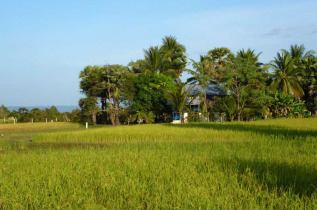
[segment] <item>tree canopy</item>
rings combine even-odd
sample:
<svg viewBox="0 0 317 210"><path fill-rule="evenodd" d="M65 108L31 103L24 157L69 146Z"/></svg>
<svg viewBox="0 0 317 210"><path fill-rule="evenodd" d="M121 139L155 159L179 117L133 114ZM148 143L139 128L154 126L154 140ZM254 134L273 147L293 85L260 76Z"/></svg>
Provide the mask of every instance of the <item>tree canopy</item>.
<svg viewBox="0 0 317 210"><path fill-rule="evenodd" d="M282 94L278 103L286 102L283 97L295 97L295 100L304 101L299 104L303 117L309 111L316 112L317 103L316 80L316 61L315 52L311 50L307 51L303 45L291 45L289 50L282 49L270 63L264 65L260 60L261 53L251 49L242 49L235 53L225 47L218 47L211 49L205 54L200 56L198 61L191 59L187 62L186 48L174 36L167 36L162 39L161 45L152 46L144 50L144 57L130 62L128 66L107 64L103 66L87 66L80 73L80 88L86 98L80 100L80 106L82 110L82 114L94 122L103 116L109 122L113 125L119 125L125 122L129 124L133 121L160 122L169 122L172 111L181 112L188 109L189 100L196 98L199 103L196 108L207 121L214 118L218 112L223 113L231 120L253 120L255 116L264 118L281 116L283 115L273 115L272 111L277 109L275 93ZM203 91L193 96L180 78L185 71L192 74L186 83L199 85ZM217 84L222 90L223 96L213 96L207 95L207 90L211 84Z"/></svg>

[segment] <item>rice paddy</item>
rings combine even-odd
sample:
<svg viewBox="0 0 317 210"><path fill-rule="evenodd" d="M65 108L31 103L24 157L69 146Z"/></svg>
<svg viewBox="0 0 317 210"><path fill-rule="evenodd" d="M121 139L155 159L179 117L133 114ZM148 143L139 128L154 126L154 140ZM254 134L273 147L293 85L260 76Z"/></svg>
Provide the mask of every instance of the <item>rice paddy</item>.
<svg viewBox="0 0 317 210"><path fill-rule="evenodd" d="M48 208L123 209L127 208L138 209L198 209L261 209L265 208L274 209L317 209L317 118L309 119L281 119L251 122L215 123L195 123L175 125L169 124L138 125L114 127L94 127L87 129L77 124L67 123L48 123L0 124L0 133L5 135L0 138L0 209L12 209L29 208L33 209Z"/></svg>

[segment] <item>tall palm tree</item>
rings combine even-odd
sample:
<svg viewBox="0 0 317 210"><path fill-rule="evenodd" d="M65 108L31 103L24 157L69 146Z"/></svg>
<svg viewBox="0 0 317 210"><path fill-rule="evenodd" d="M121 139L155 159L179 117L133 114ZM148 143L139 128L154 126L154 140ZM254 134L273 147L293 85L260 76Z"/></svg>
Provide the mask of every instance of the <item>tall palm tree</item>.
<svg viewBox="0 0 317 210"><path fill-rule="evenodd" d="M187 82L191 84L198 84L202 87L203 91L203 107L202 105L203 109L202 111L207 115L207 121L209 121L208 107L207 98L207 90L208 84L209 84L213 81L214 77L214 69L212 65L212 62L208 56L200 56L200 61L198 62L192 60L193 66L195 70L196 71L188 70L188 72L193 75L191 76L193 77L188 78Z"/></svg>
<svg viewBox="0 0 317 210"><path fill-rule="evenodd" d="M312 95L314 94L317 95L317 57L310 57L308 58L302 60L304 61L302 61L305 67L305 71L303 76L308 84L309 93L307 94Z"/></svg>
<svg viewBox="0 0 317 210"><path fill-rule="evenodd" d="M223 68L225 64L229 62L233 59L234 55L230 50L230 49L223 47L219 48L214 48L214 49L209 51L208 54L209 59L211 60L216 70L217 68L218 70Z"/></svg>
<svg viewBox="0 0 317 210"><path fill-rule="evenodd" d="M244 60L247 65L254 65L258 67L262 66L263 64L259 62L259 55L260 57L261 53L256 54L254 51L254 50L249 49L246 51L243 49L237 52L237 58L239 58L243 60Z"/></svg>
<svg viewBox="0 0 317 210"><path fill-rule="evenodd" d="M310 51L305 52L305 48L304 45L298 45L294 44L296 45L291 45L290 50L289 52L292 59L295 59L295 64L297 65L298 61L299 63L301 59L304 59L314 56L315 52L312 50L308 50Z"/></svg>
<svg viewBox="0 0 317 210"><path fill-rule="evenodd" d="M144 62L145 72L159 73L161 70L161 69L163 62L163 58L161 54L158 46L153 47L151 46L148 50L144 50L145 58L144 57Z"/></svg>
<svg viewBox="0 0 317 210"><path fill-rule="evenodd" d="M295 65L295 59L292 58L290 53L282 49L281 53L277 53L277 55L274 59L269 65L270 65L274 72L272 80L273 80L270 86L272 90L277 90L283 92L288 95L293 95L298 98L299 98L304 95L304 93L299 81L298 80L298 73L297 68Z"/></svg>
<svg viewBox="0 0 317 210"><path fill-rule="evenodd" d="M317 116L317 108L316 110L317 104L317 57L312 56L304 59L302 59L302 65L303 69L302 74L302 84L305 94L306 95L302 98L305 100L305 103L310 111L314 111L315 112L315 116Z"/></svg>
<svg viewBox="0 0 317 210"><path fill-rule="evenodd" d="M163 43L161 47L160 46L160 51L162 55L164 62L164 63L161 74L162 73L169 75L170 75L175 78L179 78L184 70L186 66L186 62L187 60L186 53L185 55L186 50L185 46L179 43L178 43L176 38L172 36L167 36L162 39Z"/></svg>
<svg viewBox="0 0 317 210"><path fill-rule="evenodd" d="M314 59L315 52L312 50L306 51L304 45L291 45L289 52L291 56L292 59L294 59L294 64L296 65L298 73L298 79L303 88L305 89L306 77L310 73L309 68L310 70L310 61L313 61ZM305 92L305 95L307 95L307 92L303 91ZM283 51L287 52L286 50Z"/></svg>

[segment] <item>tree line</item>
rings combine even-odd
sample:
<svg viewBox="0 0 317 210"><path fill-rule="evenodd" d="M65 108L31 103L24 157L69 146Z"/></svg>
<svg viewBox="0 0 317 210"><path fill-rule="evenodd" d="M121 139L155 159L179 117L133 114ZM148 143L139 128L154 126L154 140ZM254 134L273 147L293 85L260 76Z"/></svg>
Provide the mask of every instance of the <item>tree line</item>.
<svg viewBox="0 0 317 210"><path fill-rule="evenodd" d="M158 122L170 122L173 110L181 113L185 110L189 112L191 121L199 120L187 105L195 97L200 99L199 110L207 121L216 120L217 116L222 115L228 120L253 120L257 118L298 117L306 117L317 114L316 110L317 104L317 89L316 85L317 73L317 59L313 50L306 51L304 45L291 45L289 50L282 49L270 63L264 64L259 61L260 54L250 49L243 49L235 53L224 47L211 49L205 55L201 55L198 61L187 58L185 46L179 43L175 37L171 36L163 37L161 46L152 46L144 51L144 58L130 62L127 66L114 64L87 66L80 73L80 88L85 97L79 100L81 111L82 120L88 120L94 124L99 123L104 124L108 123L115 125L145 122L149 123ZM206 90L209 84L220 84L224 95L220 97L215 97L211 100L207 99ZM186 84L198 84L203 88L204 92L192 96L190 88L186 88ZM180 77L183 72L188 72L192 76L185 82L181 82Z"/></svg>
<svg viewBox="0 0 317 210"><path fill-rule="evenodd" d="M170 122L172 118L172 112L176 112L182 115L184 111L188 112L188 121L215 121L221 118L229 121L238 120L254 120L258 118L300 117L317 116L317 58L315 52L311 50L307 51L303 45L291 45L289 50L281 49L270 63L260 63L260 53L250 49L242 49L234 54L230 49L223 47L211 49L197 60L187 58L185 46L179 43L175 37L167 36L163 38L160 46L152 46L144 51L144 57L135 61L131 61L127 66L115 64L97 65L86 66L79 74L81 92L86 96L78 101L80 109L60 114L54 105L50 109L41 110L37 108L30 110L23 108L10 112L3 104L0 108L0 118L14 117L20 122L54 120L80 122L89 122L93 124L110 124L115 125L137 123ZM207 96L207 87L211 84L219 84L223 93L223 96L213 97L211 101ZM201 116L188 105L193 99L199 99L198 110ZM194 95L190 94L192 85L199 85L203 91ZM188 72L191 76L184 83L180 78L183 72Z"/></svg>
<svg viewBox="0 0 317 210"><path fill-rule="evenodd" d="M2 105L0 107L0 122L6 122L8 123L14 121L12 120L16 120L16 122L42 122L61 121L65 122L68 121L79 122L81 119L81 114L80 110L74 110L71 112L59 112L57 108L54 106L52 106L43 110L38 108L34 108L30 110L24 107L20 107L18 110L14 110L10 111L6 106Z"/></svg>

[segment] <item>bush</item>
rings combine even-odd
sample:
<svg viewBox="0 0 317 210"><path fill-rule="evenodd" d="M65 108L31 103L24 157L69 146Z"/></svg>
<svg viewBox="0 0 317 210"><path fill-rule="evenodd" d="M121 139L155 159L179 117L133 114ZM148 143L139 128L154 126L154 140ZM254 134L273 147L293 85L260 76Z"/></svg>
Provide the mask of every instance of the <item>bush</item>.
<svg viewBox="0 0 317 210"><path fill-rule="evenodd" d="M270 111L272 112L272 116L275 118L286 117L308 117L308 112L304 102L303 102L291 95L287 95L283 93L279 92L277 92L270 94L272 98L273 98L269 106Z"/></svg>
<svg viewBox="0 0 317 210"><path fill-rule="evenodd" d="M201 120L199 114L199 112L188 112L188 114L187 121L190 122L200 122Z"/></svg>

